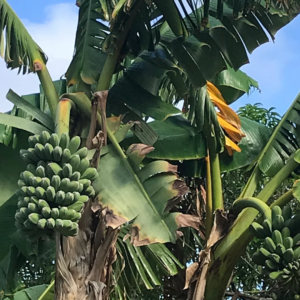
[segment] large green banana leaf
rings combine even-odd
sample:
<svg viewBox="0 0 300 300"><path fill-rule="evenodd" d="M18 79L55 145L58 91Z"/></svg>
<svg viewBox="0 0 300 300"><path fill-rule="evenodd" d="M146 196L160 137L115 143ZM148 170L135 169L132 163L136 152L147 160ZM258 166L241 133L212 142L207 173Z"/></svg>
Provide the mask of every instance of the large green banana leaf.
<svg viewBox="0 0 300 300"><path fill-rule="evenodd" d="M66 77L69 85L74 85L80 83L81 80L86 83L91 85L97 82L106 59L107 54L102 51L102 43L108 34L104 31L109 31L108 27L99 21L103 16L96 10L102 7L100 1L86 0L80 5L79 14L78 26L76 34L75 47L75 53L72 61L66 73Z"/></svg>
<svg viewBox="0 0 300 300"><path fill-rule="evenodd" d="M206 141L202 133L198 132L195 127L190 124L191 123L181 116L173 116L164 121L153 121L148 123L151 128L155 131L158 136L158 140L153 144L154 150L146 155L152 159L161 159L175 161L183 161L185 176L201 176L201 166L203 163L202 158L206 157ZM267 143L272 132L272 130L261 124L248 119L244 117L240 117L242 130L246 135L238 144L242 152L234 152L233 156L229 156L226 150L220 154L220 165L222 173L247 166L255 160L265 144ZM125 147L139 141L130 134L121 144Z"/></svg>
<svg viewBox="0 0 300 300"><path fill-rule="evenodd" d="M98 178L93 184L100 204L110 209L115 217L112 219L111 226L115 227L128 222L132 222L131 227L131 236L132 242L135 246L151 244L157 242L163 243L176 241L176 232L178 228L188 226L195 226L195 218L191 216L178 213L170 213L169 210L172 206L172 200L179 199L183 194L187 193L188 189L182 181L178 179L175 167L164 161L156 161L147 165L140 170L139 166L142 160L151 147L140 144L136 144L128 149L128 156L125 156L123 152L116 149L112 146L109 146L109 152L102 157L98 170Z"/></svg>
<svg viewBox="0 0 300 300"><path fill-rule="evenodd" d="M46 56L42 50L34 41L18 17L7 2L6 0L0 0L0 54L4 59L7 64L7 67L12 69L19 68L19 71L21 71L23 65L23 71L24 75L28 70L28 67L33 68L33 62L37 60L42 60L45 64L46 60Z"/></svg>

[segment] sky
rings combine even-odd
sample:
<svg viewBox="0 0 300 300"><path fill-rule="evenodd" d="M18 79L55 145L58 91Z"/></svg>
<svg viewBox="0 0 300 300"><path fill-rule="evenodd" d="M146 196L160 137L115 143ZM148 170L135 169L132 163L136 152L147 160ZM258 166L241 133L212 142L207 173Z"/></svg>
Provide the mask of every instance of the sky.
<svg viewBox="0 0 300 300"><path fill-rule="evenodd" d="M262 103L265 108L275 107L280 114L284 113L300 91L300 79L299 75L300 63L300 55L297 54L300 47L300 18L299 16L278 32L274 44L272 41L259 47L249 56L250 60L250 64L245 65L241 69L253 78L259 82L261 92L256 91L252 91L250 95L245 95L232 105L234 109L249 103ZM34 39L46 53L49 58L48 67L53 80L57 80L65 73L72 58L77 20L78 9L75 5L76 0L7 0L24 23L27 29ZM0 57L0 112L4 112L10 110L12 106L5 96L10 88L20 95L23 95L38 92L38 80L37 76L33 74L27 75L18 75L16 70L12 71L6 69L4 61Z"/></svg>

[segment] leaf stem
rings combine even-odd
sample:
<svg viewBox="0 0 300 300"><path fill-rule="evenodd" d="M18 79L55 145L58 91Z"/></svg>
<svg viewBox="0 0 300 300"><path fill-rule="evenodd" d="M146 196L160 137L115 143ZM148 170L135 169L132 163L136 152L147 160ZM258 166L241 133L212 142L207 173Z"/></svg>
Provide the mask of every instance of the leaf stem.
<svg viewBox="0 0 300 300"><path fill-rule="evenodd" d="M211 175L210 160L209 156L207 157L206 158L206 239L207 241L211 231L211 229L213 225L213 207L212 192Z"/></svg>
<svg viewBox="0 0 300 300"><path fill-rule="evenodd" d="M47 102L49 106L53 120L55 120L55 117L57 108L59 101L59 97L57 93L50 75L47 68L45 64L38 62L40 63L35 63L35 68L46 97Z"/></svg>

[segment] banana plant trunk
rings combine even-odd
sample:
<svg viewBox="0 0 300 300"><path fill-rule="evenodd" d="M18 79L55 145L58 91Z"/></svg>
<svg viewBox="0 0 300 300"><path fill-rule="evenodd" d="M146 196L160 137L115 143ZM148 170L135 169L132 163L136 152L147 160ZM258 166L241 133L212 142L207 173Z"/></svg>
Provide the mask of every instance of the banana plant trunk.
<svg viewBox="0 0 300 300"><path fill-rule="evenodd" d="M106 221L110 214L106 209L102 209L96 202L89 200L86 204L79 225L79 233L74 237L64 237L59 234L56 235L56 267L55 290L55 300L101 300L109 299L110 288L112 272L112 265L116 258L116 250L115 246L119 230L106 227Z"/></svg>

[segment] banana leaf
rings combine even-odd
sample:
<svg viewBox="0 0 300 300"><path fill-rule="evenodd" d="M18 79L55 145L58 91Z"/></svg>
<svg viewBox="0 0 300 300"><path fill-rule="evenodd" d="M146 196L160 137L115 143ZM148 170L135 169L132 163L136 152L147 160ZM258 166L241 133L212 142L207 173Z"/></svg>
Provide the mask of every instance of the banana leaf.
<svg viewBox="0 0 300 300"><path fill-rule="evenodd" d="M170 213L169 210L172 206L173 201L169 202L172 199L178 199L188 191L187 186L176 176L176 168L165 161L156 161L140 169L139 166L146 153L151 151L151 147L139 144L136 144L129 148L127 157L121 150L121 148L115 148L111 145L108 153L101 157L101 163L98 169L98 177L93 183L99 203L111 210L114 216L110 226L116 227L127 222L131 222L131 240L134 246L138 246L156 243L175 242L176 238L176 230L181 227L190 226L195 226L195 218L191 216L178 213Z"/></svg>
<svg viewBox="0 0 300 300"><path fill-rule="evenodd" d="M47 58L45 54L41 48L37 45L22 23L18 17L7 2L6 0L0 0L0 56L4 57L7 67L12 69L19 68L19 72L23 71L23 75L24 74L33 69L33 63L39 61L46 63Z"/></svg>

